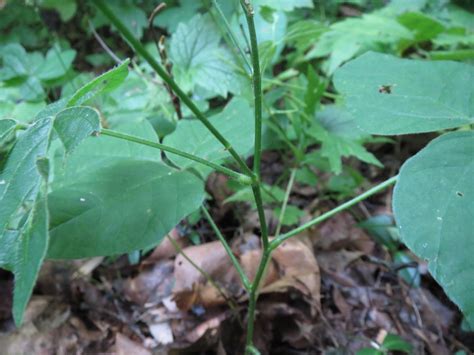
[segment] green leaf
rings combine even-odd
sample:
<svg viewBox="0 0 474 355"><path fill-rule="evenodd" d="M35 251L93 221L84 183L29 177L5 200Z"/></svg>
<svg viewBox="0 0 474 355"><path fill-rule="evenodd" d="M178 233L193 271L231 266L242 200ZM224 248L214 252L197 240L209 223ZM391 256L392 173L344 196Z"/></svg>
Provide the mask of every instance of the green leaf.
<svg viewBox="0 0 474 355"><path fill-rule="evenodd" d="M58 78L66 74L66 73L71 67L73 61L76 55L76 51L72 49L61 51L58 45L48 50L45 59L41 65L35 69L35 73L39 79L44 80L50 80Z"/></svg>
<svg viewBox="0 0 474 355"><path fill-rule="evenodd" d="M239 154L246 156L251 152L254 142L254 132L253 113L250 107L246 101L242 99L233 99L225 108L222 112L208 119L216 128L232 145ZM212 135L208 131L200 121L194 120L180 120L175 131L164 139L164 144L177 148L210 161L217 162L229 157L229 153L224 148L220 142ZM183 168L194 166L198 164L185 158L166 153L174 163Z"/></svg>
<svg viewBox="0 0 474 355"><path fill-rule="evenodd" d="M331 169L336 175L342 173L342 157L354 156L367 163L382 167L382 165L373 154L367 151L361 143L361 138L364 138L364 133L359 130L355 125L354 119L345 111L336 107L329 106L316 115L317 121L313 122L312 126L306 132L321 143L321 156L328 158Z"/></svg>
<svg viewBox="0 0 474 355"><path fill-rule="evenodd" d="M282 225L287 226L289 226L297 224L302 217L303 217L305 213L300 209L295 206L289 205L287 205L282 221ZM278 207L274 209L274 216L278 219L281 213L281 209L282 208Z"/></svg>
<svg viewBox="0 0 474 355"><path fill-rule="evenodd" d="M7 119L1 119L0 122L0 148L2 143L2 142L7 139L14 130L16 126L16 122L15 120Z"/></svg>
<svg viewBox="0 0 474 355"><path fill-rule="evenodd" d="M55 130L66 149L66 153L70 153L86 138L95 132L100 132L100 119L98 110L88 107L71 107L59 112L56 116L54 123Z"/></svg>
<svg viewBox="0 0 474 355"><path fill-rule="evenodd" d="M414 44L430 40L434 38L445 30L445 28L440 22L433 18L422 13L418 12L409 12L403 14L398 17L398 21L407 28L414 34L414 38L410 40L402 40L399 46L402 51Z"/></svg>
<svg viewBox="0 0 474 355"><path fill-rule="evenodd" d="M48 235L47 230L48 220L45 196L47 179L47 166L44 159L48 148L51 129L51 119L45 118L30 126L17 140L7 160L6 165L0 175L0 265L15 273L15 281L13 315L17 325L21 323L24 310L30 296L48 245Z"/></svg>
<svg viewBox="0 0 474 355"><path fill-rule="evenodd" d="M471 80L474 76L474 66L453 62L429 62L418 60L409 60L396 58L389 55L370 52L352 61L336 72L334 83L338 91L346 96L346 104L361 128L369 133L386 135L395 134L405 134L435 131L467 125L474 122L474 87Z"/></svg>
<svg viewBox="0 0 474 355"><path fill-rule="evenodd" d="M13 270L15 277L13 304L13 316L16 324L20 325L22 321L24 312L31 295L48 248L49 238L48 229L49 219L46 196L47 192L47 187L48 171L42 177L41 187L33 207L29 215L28 220L15 240L16 246ZM38 167L38 169L48 170L47 158L36 161L38 165L47 165L44 167Z"/></svg>
<svg viewBox="0 0 474 355"><path fill-rule="evenodd" d="M7 45L2 48L0 53L2 57L3 61L3 66L0 70L0 80L8 80L19 77L27 76L29 72L29 68L30 64L28 59L28 55L25 50L20 44L16 43L12 43Z"/></svg>
<svg viewBox="0 0 474 355"><path fill-rule="evenodd" d="M474 270L474 245L473 241L474 221L474 131L447 133L434 140L425 148L402 166L399 179L394 192L393 208L402 239L411 250L421 258L426 259L431 273L444 289L447 294L461 309L470 323L474 325L474 299L471 295L474 291L474 274L470 271Z"/></svg>
<svg viewBox="0 0 474 355"><path fill-rule="evenodd" d="M159 243L166 234L187 215L197 209L204 199L203 182L190 173L177 171L161 164L159 150L133 143L105 137L89 137L70 155L63 170L58 169L48 197L51 216L50 231L51 236L48 258L80 258L101 255L113 255L150 247ZM156 133L147 121L118 127L118 130L148 139L157 141Z"/></svg>
<svg viewBox="0 0 474 355"><path fill-rule="evenodd" d="M222 96L226 96L234 84L233 61L229 52L219 45L221 37L218 30L208 15L196 14L188 23L180 23L176 31L172 36L170 42L170 58L173 64L173 73L179 85L186 91L193 91L196 85Z"/></svg>
<svg viewBox="0 0 474 355"><path fill-rule="evenodd" d="M27 129L17 140L0 175L0 244L6 230L12 227L11 225L16 223L18 218L22 216L30 203L29 201L34 201L38 190L41 177L36 168L36 162L37 158L46 156L49 142L49 137L51 129L51 120L49 118L38 121Z"/></svg>
<svg viewBox="0 0 474 355"><path fill-rule="evenodd" d="M153 22L154 25L159 27L166 28L170 33L174 32L180 23L184 22L188 22L199 10L202 6L202 3L199 1L185 1L179 6L168 8L164 11L158 14L155 18Z"/></svg>
<svg viewBox="0 0 474 355"><path fill-rule="evenodd" d="M402 40L409 40L413 38L412 33L394 19L377 13L364 15L360 18L351 18L335 23L330 27L330 31L324 33L314 45L313 49L306 54L306 59L310 59L330 56L325 67L327 73L332 74L341 64L359 54L368 50L395 51L398 43Z"/></svg>
<svg viewBox="0 0 474 355"><path fill-rule="evenodd" d="M122 84L128 74L128 67L130 60L128 58L116 67L101 75L82 87L71 97L67 103L67 106L77 106L89 101L97 95L107 93L112 91Z"/></svg>

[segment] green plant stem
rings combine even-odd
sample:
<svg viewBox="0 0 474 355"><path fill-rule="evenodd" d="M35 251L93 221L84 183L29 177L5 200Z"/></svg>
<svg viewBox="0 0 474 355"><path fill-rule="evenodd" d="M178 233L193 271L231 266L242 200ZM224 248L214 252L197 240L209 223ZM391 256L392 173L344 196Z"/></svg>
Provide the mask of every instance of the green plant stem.
<svg viewBox="0 0 474 355"><path fill-rule="evenodd" d="M114 25L135 51L137 53L142 56L155 71L179 98L204 125L219 141L235 160L246 175L250 176L254 179L254 175L244 161L232 146L210 122L189 97L169 75L166 71L134 36L103 0L94 0L94 3L97 7L110 21Z"/></svg>
<svg viewBox="0 0 474 355"><path fill-rule="evenodd" d="M249 303L247 317L246 349L246 354L252 353L248 350L253 347L253 338L255 318L256 308L258 297L258 290L261 282L266 270L268 264L271 258L271 250L268 248L263 250L262 258L261 259L254 279L253 279L251 288L249 294Z"/></svg>
<svg viewBox="0 0 474 355"><path fill-rule="evenodd" d="M272 251L288 239L300 233L305 230L318 224L324 221L338 213L351 207L373 195L383 190L392 185L397 181L398 175L397 175L389 179L363 193L348 201L333 209L310 221L296 228L289 232L279 236L270 242L270 250Z"/></svg>
<svg viewBox="0 0 474 355"><path fill-rule="evenodd" d="M253 169L258 178L260 179L261 156L262 150L261 144L262 138L262 93L261 72L257 38L254 19L254 10L249 0L241 0L241 4L245 14L249 32L250 40L253 71L253 86L254 94L255 116L255 133L254 156L254 164Z"/></svg>
<svg viewBox="0 0 474 355"><path fill-rule="evenodd" d="M280 212L279 216L278 225L276 229L275 236L277 239L280 234L280 231L282 226L282 222L285 214L291 191L293 187L296 174L297 170L296 168L293 168L291 172L289 181L286 189L284 198Z"/></svg>
<svg viewBox="0 0 474 355"><path fill-rule="evenodd" d="M202 206L202 210L211 227L221 243L230 258L233 265L238 273L244 287L249 292L251 284L247 276L243 270L239 262L235 256L231 248L215 223L206 207Z"/></svg>
<svg viewBox="0 0 474 355"><path fill-rule="evenodd" d="M234 171L225 167L206 160L199 157L174 148L166 145L144 139L138 137L115 131L107 129L102 129L101 134L128 141L148 146L168 152L188 159L209 167L230 177L245 185L251 185L253 182L252 178L248 176Z"/></svg>
<svg viewBox="0 0 474 355"><path fill-rule="evenodd" d="M252 189L254 197L256 204L260 225L261 232L262 246L263 250L265 250L269 247L268 231L265 214L264 210L262 197L261 192L261 185L259 184L257 185L252 185Z"/></svg>

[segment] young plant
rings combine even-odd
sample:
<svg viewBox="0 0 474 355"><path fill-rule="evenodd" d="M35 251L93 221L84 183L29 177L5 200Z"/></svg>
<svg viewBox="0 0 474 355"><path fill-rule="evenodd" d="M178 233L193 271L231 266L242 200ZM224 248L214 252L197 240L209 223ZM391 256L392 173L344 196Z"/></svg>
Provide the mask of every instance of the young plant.
<svg viewBox="0 0 474 355"><path fill-rule="evenodd" d="M177 130L160 144L155 132L150 133L148 122L125 126L119 131L101 127L100 112L86 105L97 95L109 92L122 84L128 73L128 61L90 82L69 97L47 107L28 125L9 120L0 120L0 142L9 142L10 149L7 160L0 174L0 266L15 273L13 313L16 323L20 324L40 267L45 258L61 259L120 254L155 246L181 219L200 208L204 199L203 183L196 171L217 171L250 188L259 217L262 254L255 277L248 278L206 208L203 212L228 254L248 295L246 354L259 353L253 343L254 326L259 289L274 250L286 240L375 194L395 184L394 210L402 238L415 253L429 260L431 272L465 313L469 322L474 323L474 304L468 292L473 282L469 268L474 267L468 252L474 252L472 243L474 139L470 126L474 122L473 89L468 79L473 77L472 66L448 62L433 63L398 59L381 54L369 53L349 63L335 73L336 89L344 96L346 105L361 127L374 134L398 134L427 132L463 127L460 131L442 135L402 167L400 175L393 177L314 219L288 232L270 237L263 207L264 185L261 180L262 112L263 107L261 62L254 20L254 10L249 0L240 0L247 21L251 56L250 62L253 93L253 112L238 99L233 99L219 115L209 119L114 13L104 0L95 0L94 4L122 35L137 54L143 58L195 117L198 121L179 121ZM321 86L313 72L308 72L308 80L312 88L308 95ZM293 149L299 159L304 159L305 141ZM253 167L248 166L244 158L253 144ZM331 141L315 127L313 133L323 144ZM352 150L374 163L366 152L352 146ZM290 189L286 190L281 211L286 209ZM161 159L160 151L164 151L171 166ZM234 164L225 166L220 162L230 158ZM289 186L297 175L293 169ZM345 150L337 152L337 157L347 154ZM325 151L332 152L336 146L331 146ZM238 45L232 32L229 37Z"/></svg>

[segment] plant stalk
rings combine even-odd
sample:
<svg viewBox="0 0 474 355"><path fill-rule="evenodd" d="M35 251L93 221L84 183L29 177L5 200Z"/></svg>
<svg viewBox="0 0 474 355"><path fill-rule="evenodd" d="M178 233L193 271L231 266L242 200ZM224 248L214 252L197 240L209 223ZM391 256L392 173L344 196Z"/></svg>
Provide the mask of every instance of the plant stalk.
<svg viewBox="0 0 474 355"><path fill-rule="evenodd" d="M245 14L249 32L251 49L251 54L253 70L253 87L254 93L255 117L255 133L254 156L254 163L253 170L255 174L260 180L260 173L262 146L261 148L262 134L262 93L261 72L257 38L254 19L254 10L252 4L247 0L241 0L241 4Z"/></svg>
<svg viewBox="0 0 474 355"><path fill-rule="evenodd" d="M222 135L209 121L188 96L169 75L166 71L134 36L103 0L94 0L94 3L97 7L111 22L128 42L131 47L148 62L148 63L162 79L175 93L179 98L204 125L225 148L239 165L243 172L254 179L253 174L245 162L226 139Z"/></svg>
<svg viewBox="0 0 474 355"><path fill-rule="evenodd" d="M203 204L202 210L206 218L210 224L213 230L229 256L235 268L238 273L244 287L248 291L250 291L251 284L247 276L243 270L239 262L235 256L231 248L224 237L215 223L206 207Z"/></svg>
<svg viewBox="0 0 474 355"><path fill-rule="evenodd" d="M298 227L287 233L281 235L274 239L270 243L270 250L272 251L280 245L286 240L300 233L305 230L318 224L324 221L338 213L351 207L373 195L381 191L394 184L398 180L398 175L396 175L363 193L348 201L312 220Z"/></svg>
<svg viewBox="0 0 474 355"><path fill-rule="evenodd" d="M252 178L248 176L234 171L230 169L225 167L206 160L199 157L180 150L172 147L144 139L138 137L115 131L107 129L102 129L100 133L104 135L140 144L148 146L180 156L196 162L209 167L230 177L245 185L251 185L253 182Z"/></svg>

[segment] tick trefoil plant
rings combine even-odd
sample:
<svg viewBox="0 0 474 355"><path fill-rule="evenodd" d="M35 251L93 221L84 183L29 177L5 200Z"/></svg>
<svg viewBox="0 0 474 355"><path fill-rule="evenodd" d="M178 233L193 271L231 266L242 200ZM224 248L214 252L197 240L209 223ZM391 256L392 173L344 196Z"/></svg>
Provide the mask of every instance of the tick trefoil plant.
<svg viewBox="0 0 474 355"><path fill-rule="evenodd" d="M191 111L230 154L240 168L240 172L234 171L201 159L197 159L176 149L170 150L170 148L160 144L150 142L113 131L102 129L101 134L155 147L188 158L212 168L240 182L251 186L259 218L261 238L262 254L254 279L250 280L243 270L226 241L220 233L216 233L221 241L240 277L249 299L247 317L246 346L246 354L259 353L253 344L253 339L256 307L260 285L271 257L272 252L286 240L342 211L379 192L396 182L397 176L393 177L355 198L303 225L287 233L275 236L271 241L269 236L262 198L261 169L262 139L262 76L260 65L257 36L254 19L254 8L249 0L241 0L241 5L246 18L250 38L253 93L254 99L254 114L255 136L253 158L253 169L250 169L244 160L198 108L189 97L176 83L164 69L113 13L104 1L98 0L93 2L118 30L138 55L144 58L155 71ZM208 212L203 211L210 222L212 219Z"/></svg>
<svg viewBox="0 0 474 355"><path fill-rule="evenodd" d="M202 210L228 254L248 295L246 354L259 353L252 343L259 289L274 250L287 240L396 183L394 195L394 212L403 241L418 255L428 260L432 274L464 312L469 323L474 321L474 303L468 288L474 283L472 269L474 207L473 202L474 137L471 127L474 121L473 67L462 63L406 60L369 52L337 70L334 79L335 87L344 97L346 107L364 130L374 134L390 135L457 130L443 134L403 165L399 175L392 177L362 194L286 233L269 236L262 200L261 162L262 146L262 77L254 19L254 10L250 1L242 0L241 5L247 22L250 47L250 61L242 49L237 49L250 69L253 90L253 115L240 100L232 100L218 117L207 117L186 93L111 10L105 1L95 0L94 4L117 29L137 54L142 57L198 120L181 122L198 137L202 137L202 145L179 137L179 131L160 142L143 122L113 130L101 127L101 113L86 104L98 95L110 92L123 83L128 73L128 60L82 87L69 97L48 106L36 116L31 124L20 123L10 119L0 120L0 144L6 142L10 147L6 161L0 173L0 267L11 270L15 276L13 315L19 325L44 258L66 259L119 254L154 246L183 218L203 206L204 193L202 181L186 169L191 166L219 172L251 188L259 217L262 254L255 277L246 274L206 208ZM231 138L236 121L240 124L237 134L252 137L253 142L240 143ZM247 165L243 152L253 143L253 167ZM181 170L162 162L160 150ZM226 26L233 43L240 44L230 26ZM219 163L224 158L231 158L235 164L225 166ZM186 149L192 142L193 150Z"/></svg>

